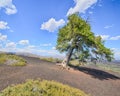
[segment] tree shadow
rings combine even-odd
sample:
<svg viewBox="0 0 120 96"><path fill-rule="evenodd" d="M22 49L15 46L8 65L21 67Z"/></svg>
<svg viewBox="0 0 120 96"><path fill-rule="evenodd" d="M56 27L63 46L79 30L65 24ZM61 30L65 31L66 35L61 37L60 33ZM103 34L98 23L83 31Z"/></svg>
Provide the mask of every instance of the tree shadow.
<svg viewBox="0 0 120 96"><path fill-rule="evenodd" d="M78 70L92 76L94 78L101 80L107 80L111 79L115 80L119 79L120 81L120 77L118 77L110 73L106 72L102 70L91 68L83 67L79 66L75 66L71 65L69 66L73 68L76 70Z"/></svg>

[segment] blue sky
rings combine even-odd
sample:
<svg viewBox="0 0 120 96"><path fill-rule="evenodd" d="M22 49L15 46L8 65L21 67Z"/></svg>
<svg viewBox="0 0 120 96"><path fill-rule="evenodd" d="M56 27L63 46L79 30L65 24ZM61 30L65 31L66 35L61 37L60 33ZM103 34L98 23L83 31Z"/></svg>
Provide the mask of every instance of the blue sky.
<svg viewBox="0 0 120 96"><path fill-rule="evenodd" d="M92 30L95 34L96 35L100 35L106 42L105 41L105 46L112 49L114 51L116 59L120 59L120 24L119 20L120 14L120 0L0 0L0 51L21 52L29 52L41 55L48 56L62 56L65 54L60 54L59 52L55 50L55 48L57 37L58 29L66 24L68 16L75 13L75 12L79 12L80 16L85 19L88 18L92 28Z"/></svg>

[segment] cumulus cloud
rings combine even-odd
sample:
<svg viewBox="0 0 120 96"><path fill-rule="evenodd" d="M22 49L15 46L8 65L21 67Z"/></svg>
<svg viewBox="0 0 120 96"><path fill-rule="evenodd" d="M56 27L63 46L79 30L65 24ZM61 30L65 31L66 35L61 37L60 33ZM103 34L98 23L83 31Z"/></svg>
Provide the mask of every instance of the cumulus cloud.
<svg viewBox="0 0 120 96"><path fill-rule="evenodd" d="M7 22L3 21L0 21L0 29L2 30L6 29L10 29L10 27L9 27Z"/></svg>
<svg viewBox="0 0 120 96"><path fill-rule="evenodd" d="M115 59L120 60L120 49L118 48L111 48L112 51L113 49Z"/></svg>
<svg viewBox="0 0 120 96"><path fill-rule="evenodd" d="M5 9L5 13L8 14L8 15L17 13L17 10L15 6L12 1L13 0L0 0L0 9L3 8Z"/></svg>
<svg viewBox="0 0 120 96"><path fill-rule="evenodd" d="M109 37L111 36L107 35L95 35L97 36L101 36L102 40L109 40Z"/></svg>
<svg viewBox="0 0 120 96"><path fill-rule="evenodd" d="M93 14L93 12L91 11L89 11L89 14Z"/></svg>
<svg viewBox="0 0 120 96"><path fill-rule="evenodd" d="M61 58L65 56L65 54L58 54L60 53L56 50L55 50L54 46L53 48L49 50L48 49L44 50L46 49L41 49L40 46L32 45L29 44L29 45L21 47L19 47L19 42L13 42L7 39L6 41L0 42L0 51L7 52L18 52L27 53L25 52L30 53L36 54L42 56L50 56L57 57L61 57ZM50 45L52 48L51 44L48 44L49 47ZM47 44L44 45L47 46L47 45Z"/></svg>
<svg viewBox="0 0 120 96"><path fill-rule="evenodd" d="M0 48L4 47L2 46L4 45L0 44Z"/></svg>
<svg viewBox="0 0 120 96"><path fill-rule="evenodd" d="M74 0L74 1L76 5L75 6L70 8L67 13L67 16L71 15L78 12L81 13L83 13L94 4L98 1L96 0Z"/></svg>
<svg viewBox="0 0 120 96"><path fill-rule="evenodd" d="M36 48L36 46L34 45L29 45L28 48L31 49Z"/></svg>
<svg viewBox="0 0 120 96"><path fill-rule="evenodd" d="M2 35L0 32L0 41L4 41L7 40L7 35Z"/></svg>
<svg viewBox="0 0 120 96"><path fill-rule="evenodd" d="M56 47L52 47L52 50L56 50Z"/></svg>
<svg viewBox="0 0 120 96"><path fill-rule="evenodd" d="M52 44L50 43L47 44L42 44L39 46L45 46L43 47L52 46Z"/></svg>
<svg viewBox="0 0 120 96"><path fill-rule="evenodd" d="M111 37L110 40L120 40L120 36L114 36L116 37Z"/></svg>
<svg viewBox="0 0 120 96"><path fill-rule="evenodd" d="M119 35L117 36L112 37L109 35L95 35L98 36L102 36L100 37L104 40L120 40L120 36Z"/></svg>
<svg viewBox="0 0 120 96"><path fill-rule="evenodd" d="M24 45L28 45L29 44L29 40L21 40L20 39L19 44Z"/></svg>
<svg viewBox="0 0 120 96"><path fill-rule="evenodd" d="M11 48L9 49L14 48L16 47L16 43L14 42L10 42L6 44L6 48Z"/></svg>
<svg viewBox="0 0 120 96"><path fill-rule="evenodd" d="M54 32L57 28L65 24L65 21L62 19L61 19L58 21L57 21L53 18L49 19L46 23L45 21L41 26L41 29L44 30L46 30L50 32Z"/></svg>
<svg viewBox="0 0 120 96"><path fill-rule="evenodd" d="M108 40L110 36L108 35L100 35L103 40Z"/></svg>

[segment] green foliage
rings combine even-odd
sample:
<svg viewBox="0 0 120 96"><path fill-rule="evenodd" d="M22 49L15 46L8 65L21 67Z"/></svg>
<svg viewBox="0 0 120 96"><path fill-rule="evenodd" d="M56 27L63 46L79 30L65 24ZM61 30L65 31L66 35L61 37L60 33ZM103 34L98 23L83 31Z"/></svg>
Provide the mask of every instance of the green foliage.
<svg viewBox="0 0 120 96"><path fill-rule="evenodd" d="M91 27L89 23L83 19L78 15L76 14L74 14L68 17L68 22L65 26L60 29L59 28L57 43L56 49L61 52L67 52L68 55L70 49L72 48L73 49L72 54L78 53L76 57L80 59L80 61L84 61L86 59L90 59L94 57L94 58L99 59L105 59L109 61L111 61L113 59L113 55L112 51L108 48L107 49L104 45L104 42L100 36L97 36L97 38L91 30Z"/></svg>
<svg viewBox="0 0 120 96"><path fill-rule="evenodd" d="M61 84L53 81L47 81L45 80L41 81L37 80L33 81L34 80L30 80L25 83L10 87L8 87L1 92L0 95L1 96L89 96L87 95L82 91L75 88L70 87L66 85Z"/></svg>
<svg viewBox="0 0 120 96"><path fill-rule="evenodd" d="M10 63L12 62L12 64L8 64L8 65L15 66L25 66L27 62L25 62L27 61L23 59L23 58L16 55L6 54L0 54L0 64L4 64L8 61L12 61ZM15 61L17 62L14 62Z"/></svg>

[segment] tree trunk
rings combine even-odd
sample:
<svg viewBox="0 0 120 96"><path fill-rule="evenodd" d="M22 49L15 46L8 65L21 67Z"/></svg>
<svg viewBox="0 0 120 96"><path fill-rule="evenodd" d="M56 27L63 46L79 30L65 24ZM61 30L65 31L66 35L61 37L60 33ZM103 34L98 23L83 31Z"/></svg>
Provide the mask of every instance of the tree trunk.
<svg viewBox="0 0 120 96"><path fill-rule="evenodd" d="M63 60L62 65L63 67L67 67L69 63L73 50L73 48L70 48L67 54L65 59Z"/></svg>

